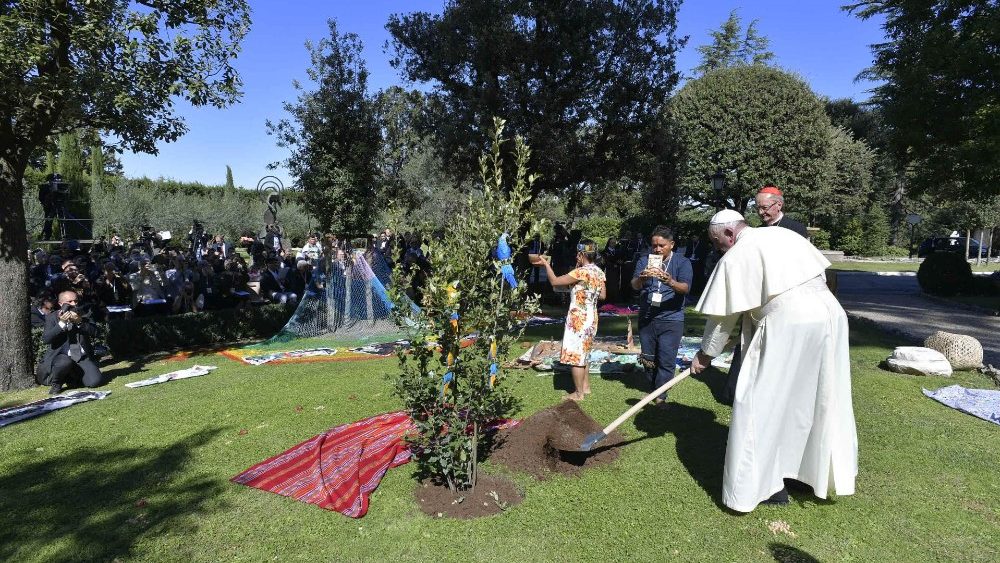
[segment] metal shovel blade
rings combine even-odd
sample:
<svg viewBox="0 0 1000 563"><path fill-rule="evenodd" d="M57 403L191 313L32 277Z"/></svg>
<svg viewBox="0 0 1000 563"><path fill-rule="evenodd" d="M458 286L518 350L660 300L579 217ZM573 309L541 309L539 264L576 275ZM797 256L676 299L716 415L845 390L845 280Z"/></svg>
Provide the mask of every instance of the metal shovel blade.
<svg viewBox="0 0 1000 563"><path fill-rule="evenodd" d="M580 447L580 451L590 451L593 447L595 445L602 440L608 436L604 431L599 431L590 434L586 436Z"/></svg>

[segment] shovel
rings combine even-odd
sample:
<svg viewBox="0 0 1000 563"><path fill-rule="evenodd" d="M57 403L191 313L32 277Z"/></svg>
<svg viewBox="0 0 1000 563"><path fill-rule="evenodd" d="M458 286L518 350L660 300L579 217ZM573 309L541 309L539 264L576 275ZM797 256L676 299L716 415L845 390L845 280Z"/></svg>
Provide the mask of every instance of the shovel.
<svg viewBox="0 0 1000 563"><path fill-rule="evenodd" d="M604 439L620 425L639 411L639 410L659 396L690 375L690 367L676 375L669 381L660 387L650 393L629 409L601 431L589 434L584 440L580 447L580 451L590 451L596 444Z"/></svg>

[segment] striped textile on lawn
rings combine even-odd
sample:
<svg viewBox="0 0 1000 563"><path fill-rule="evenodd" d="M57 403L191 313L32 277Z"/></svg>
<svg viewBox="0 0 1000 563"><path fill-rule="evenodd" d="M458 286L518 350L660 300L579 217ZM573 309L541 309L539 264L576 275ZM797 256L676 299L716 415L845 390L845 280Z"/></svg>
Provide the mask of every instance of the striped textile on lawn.
<svg viewBox="0 0 1000 563"><path fill-rule="evenodd" d="M338 426L297 445L287 451L262 462L233 477L230 481L292 498L355 518L363 517L367 513L370 493L375 490L388 469L407 463L412 455L403 437L414 426L406 412L393 412Z"/></svg>

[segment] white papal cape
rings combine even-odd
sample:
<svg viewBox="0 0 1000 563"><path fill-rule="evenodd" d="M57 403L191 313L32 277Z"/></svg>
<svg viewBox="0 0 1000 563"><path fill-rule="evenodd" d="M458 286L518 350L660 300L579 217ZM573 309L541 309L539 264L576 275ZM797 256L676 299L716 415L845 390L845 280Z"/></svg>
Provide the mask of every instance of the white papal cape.
<svg viewBox="0 0 1000 563"><path fill-rule="evenodd" d="M793 478L812 486L817 496L824 499L832 487L837 495L853 495L857 470L857 436L852 404L847 317L841 306L825 285L824 270L831 264L804 237L784 228L747 228L740 232L736 244L723 255L712 274L696 308L709 317L702 347L709 356L719 355L742 312L743 316L743 360L737 383L725 461L723 484L723 504L737 511L748 512L784 487L782 478Z"/></svg>

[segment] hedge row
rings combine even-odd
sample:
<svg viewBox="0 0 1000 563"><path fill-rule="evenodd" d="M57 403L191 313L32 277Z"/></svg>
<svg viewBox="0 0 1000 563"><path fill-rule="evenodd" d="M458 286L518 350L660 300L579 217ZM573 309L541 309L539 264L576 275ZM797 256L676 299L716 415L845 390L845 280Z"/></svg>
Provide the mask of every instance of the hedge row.
<svg viewBox="0 0 1000 563"><path fill-rule="evenodd" d="M287 322L294 311L294 307L278 304L239 309L228 309L168 316L144 317L109 321L106 343L112 354L117 358L150 353L247 340L257 340L269 338L278 332Z"/></svg>

